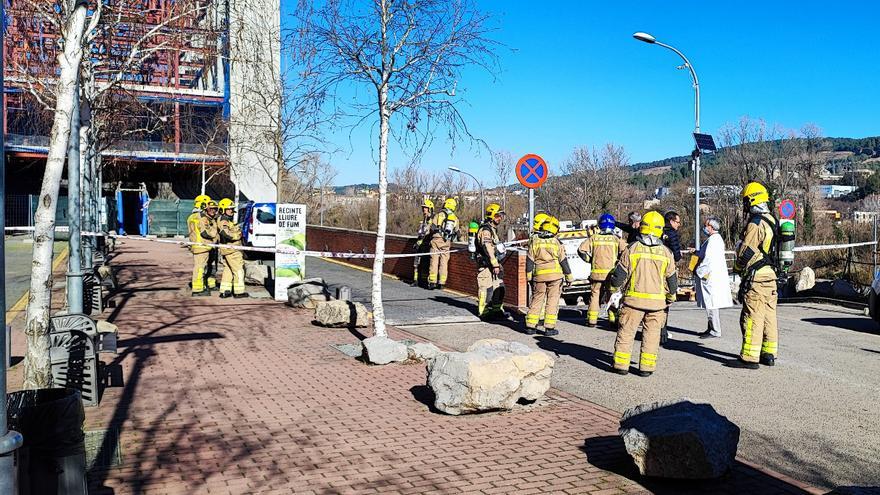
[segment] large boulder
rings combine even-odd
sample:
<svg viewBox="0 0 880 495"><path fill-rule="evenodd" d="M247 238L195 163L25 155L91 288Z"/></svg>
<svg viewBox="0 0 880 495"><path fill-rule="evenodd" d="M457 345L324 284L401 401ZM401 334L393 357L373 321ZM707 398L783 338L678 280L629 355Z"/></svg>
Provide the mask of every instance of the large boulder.
<svg viewBox="0 0 880 495"><path fill-rule="evenodd" d="M328 301L332 299L322 278L312 278L296 282L288 287L287 292L289 305L296 308L316 309L318 303Z"/></svg>
<svg viewBox="0 0 880 495"><path fill-rule="evenodd" d="M417 361L425 361L435 357L442 351L431 343L415 343L407 346L408 358Z"/></svg>
<svg viewBox="0 0 880 495"><path fill-rule="evenodd" d="M368 327L369 315L365 306L357 302L333 300L332 301L318 302L315 308L315 321L320 325L328 327Z"/></svg>
<svg viewBox="0 0 880 495"><path fill-rule="evenodd" d="M408 354L406 345L386 337L379 336L375 336L362 340L363 352L363 358L369 363L382 365L394 362L401 362L407 360Z"/></svg>
<svg viewBox="0 0 880 495"><path fill-rule="evenodd" d="M270 277L269 266L267 265L261 264L255 261L245 261L244 267L245 269L245 281L246 285L265 286Z"/></svg>
<svg viewBox="0 0 880 495"><path fill-rule="evenodd" d="M797 292L802 292L811 289L815 286L816 282L815 273L812 268L808 267L803 267L799 273L797 280L796 289Z"/></svg>
<svg viewBox="0 0 880 495"><path fill-rule="evenodd" d="M551 376L555 361L549 354L539 350L534 350L523 344L495 339L486 339L475 342L466 352L444 352L429 360L427 368L427 384L434 392L436 409L454 415L501 409L510 410L520 399L537 400L549 389Z"/></svg>
<svg viewBox="0 0 880 495"><path fill-rule="evenodd" d="M732 467L735 459L741 429L725 417L718 414L710 404L694 403L687 399L679 399L639 405L625 411L620 422L619 432L627 449L642 475L654 477L682 479L711 479L720 477Z"/></svg>

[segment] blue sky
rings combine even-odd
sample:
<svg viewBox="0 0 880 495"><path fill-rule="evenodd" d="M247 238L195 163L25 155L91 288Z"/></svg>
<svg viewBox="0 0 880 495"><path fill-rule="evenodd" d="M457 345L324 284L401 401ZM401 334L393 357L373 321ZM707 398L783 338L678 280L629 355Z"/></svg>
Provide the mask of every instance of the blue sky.
<svg viewBox="0 0 880 495"><path fill-rule="evenodd" d="M673 52L632 39L634 31L646 31L683 51L695 66L702 86L702 132L716 133L721 126L747 115L796 129L809 122L819 125L826 136L862 137L880 134L880 66L877 62L876 21L880 12L880 2L866 1L839 3L812 1L741 2L681 1L578 1L532 2L485 0L479 5L494 16L495 38L509 48L501 51L500 71L494 79L480 70L466 70L459 86L468 102L460 108L472 132L496 149L509 151L516 157L532 152L545 158L553 172L577 145L600 146L609 141L624 147L633 163L686 154L692 149L693 92L687 70L675 70L681 62ZM378 181L374 155L375 133L368 125L349 133L332 134L331 141L341 149L329 159L339 171L336 184ZM489 154L459 147L453 154L445 139L437 139L420 161L425 168L439 170L454 164L491 182L485 168L490 162ZM405 165L411 158L393 146L388 157L391 168ZM285 0L283 9L293 8L293 0Z"/></svg>

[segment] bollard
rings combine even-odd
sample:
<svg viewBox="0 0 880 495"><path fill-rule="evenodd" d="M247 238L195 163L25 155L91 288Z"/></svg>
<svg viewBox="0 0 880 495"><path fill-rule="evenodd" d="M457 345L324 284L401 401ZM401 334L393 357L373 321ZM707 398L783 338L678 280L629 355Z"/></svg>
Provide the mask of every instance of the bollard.
<svg viewBox="0 0 880 495"><path fill-rule="evenodd" d="M345 301L349 301L351 298L351 288L347 286L341 286L337 288L336 295L337 300Z"/></svg>

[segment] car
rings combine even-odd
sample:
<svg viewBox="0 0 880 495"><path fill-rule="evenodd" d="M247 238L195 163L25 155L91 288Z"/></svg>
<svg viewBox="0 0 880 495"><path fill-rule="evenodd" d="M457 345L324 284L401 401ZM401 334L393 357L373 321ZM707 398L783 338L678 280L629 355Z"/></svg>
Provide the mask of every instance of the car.
<svg viewBox="0 0 880 495"><path fill-rule="evenodd" d="M276 241L276 203L260 203L248 202L246 206L240 210L240 217L242 220L242 229L244 246L259 247L274 248Z"/></svg>

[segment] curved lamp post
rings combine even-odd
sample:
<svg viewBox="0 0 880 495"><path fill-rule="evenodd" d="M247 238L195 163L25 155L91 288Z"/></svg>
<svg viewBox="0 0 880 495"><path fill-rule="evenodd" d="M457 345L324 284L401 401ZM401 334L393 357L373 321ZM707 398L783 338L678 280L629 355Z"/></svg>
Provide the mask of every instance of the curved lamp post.
<svg viewBox="0 0 880 495"><path fill-rule="evenodd" d="M482 183L473 175L460 169L459 167L451 166L447 168L454 172L460 173L468 176L472 178L477 184L480 190L481 210L481 215L485 214L485 208L484 191Z"/></svg>
<svg viewBox="0 0 880 495"><path fill-rule="evenodd" d="M700 89L697 75L691 63L683 53L674 47L656 40L656 38L650 34L643 32L637 32L633 34L633 38L646 43L660 46L668 49L674 52L684 61L684 65L677 67L680 69L685 68L689 69L693 82L693 86L695 93L695 133L700 133ZM699 150L696 151L694 161L695 206L695 223L694 228L695 234L695 248L699 249L700 243L700 161Z"/></svg>

